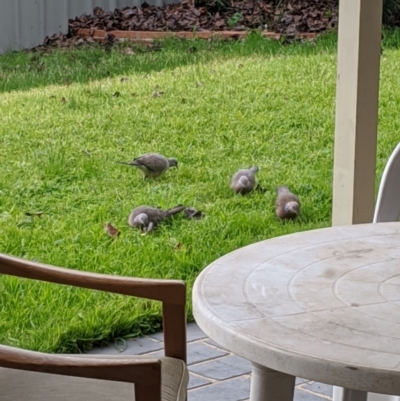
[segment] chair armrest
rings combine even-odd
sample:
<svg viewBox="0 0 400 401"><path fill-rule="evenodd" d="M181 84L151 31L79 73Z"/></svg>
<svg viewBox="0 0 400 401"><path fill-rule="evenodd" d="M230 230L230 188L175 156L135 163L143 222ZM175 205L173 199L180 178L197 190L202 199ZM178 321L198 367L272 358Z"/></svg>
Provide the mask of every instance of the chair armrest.
<svg viewBox="0 0 400 401"><path fill-rule="evenodd" d="M29 261L0 253L0 273L26 278L96 290L121 294L156 300L163 302L163 324L165 351L166 356L177 358L186 362L187 355L186 344L186 286L184 281L159 279L144 279L84 272L72 269L56 267Z"/></svg>
<svg viewBox="0 0 400 401"><path fill-rule="evenodd" d="M53 354L47 354L0 345L0 367L53 374L123 382L134 383L140 383L141 385L152 386L160 385L161 381L161 361L155 358L142 359L126 358L101 358L79 357L64 356Z"/></svg>
<svg viewBox="0 0 400 401"><path fill-rule="evenodd" d="M72 269L56 267L44 264L37 263L3 254L0 254L0 273L26 278L55 283L121 294L156 300L176 305L185 305L186 301L186 287L184 281L176 280L154 279L145 279L85 272Z"/></svg>

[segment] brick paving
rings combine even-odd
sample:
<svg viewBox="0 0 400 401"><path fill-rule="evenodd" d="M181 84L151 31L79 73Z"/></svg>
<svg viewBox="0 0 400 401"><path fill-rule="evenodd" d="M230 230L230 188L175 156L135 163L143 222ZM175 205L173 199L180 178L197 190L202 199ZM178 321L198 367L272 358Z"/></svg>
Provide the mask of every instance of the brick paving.
<svg viewBox="0 0 400 401"><path fill-rule="evenodd" d="M247 401L249 397L251 365L248 361L226 350L207 337L194 322L187 325L188 357L188 366L190 374L188 401ZM122 352L125 355L152 355L156 356L163 355L163 337L161 332L153 335L126 341L125 348ZM332 400L332 386L297 378L294 401L321 401ZM121 343L106 347L93 349L88 353L105 354L117 354L121 353Z"/></svg>

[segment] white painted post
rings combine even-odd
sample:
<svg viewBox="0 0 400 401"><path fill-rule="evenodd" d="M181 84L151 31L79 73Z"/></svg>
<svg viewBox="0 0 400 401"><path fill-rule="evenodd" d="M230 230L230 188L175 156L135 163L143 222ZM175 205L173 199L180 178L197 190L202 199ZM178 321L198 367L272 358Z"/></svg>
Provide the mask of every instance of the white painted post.
<svg viewBox="0 0 400 401"><path fill-rule="evenodd" d="M380 55L382 9L383 0L340 0L339 9L339 27L335 135L333 185L333 207L332 226L372 222L375 200L375 174L376 158Z"/></svg>

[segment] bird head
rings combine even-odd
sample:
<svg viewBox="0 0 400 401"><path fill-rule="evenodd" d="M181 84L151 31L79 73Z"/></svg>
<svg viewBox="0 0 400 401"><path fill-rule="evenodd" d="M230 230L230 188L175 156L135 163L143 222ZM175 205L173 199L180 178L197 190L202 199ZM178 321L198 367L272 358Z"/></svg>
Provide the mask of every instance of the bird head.
<svg viewBox="0 0 400 401"><path fill-rule="evenodd" d="M141 213L135 217L133 221L134 225L143 227L147 227L149 222L148 217L146 213Z"/></svg>
<svg viewBox="0 0 400 401"><path fill-rule="evenodd" d="M289 214L293 214L297 216L299 214L300 208L298 202L292 201L287 203L286 203L284 207L285 212Z"/></svg>
<svg viewBox="0 0 400 401"><path fill-rule="evenodd" d="M238 185L242 187L242 188L246 188L247 187L249 183L249 179L245 176L241 176L238 181Z"/></svg>
<svg viewBox="0 0 400 401"><path fill-rule="evenodd" d="M169 167L174 167L178 168L178 160L175 158L170 158L168 159Z"/></svg>
<svg viewBox="0 0 400 401"><path fill-rule="evenodd" d="M258 166L254 166L249 169L249 170L253 172L253 173L257 173L259 171L259 167Z"/></svg>

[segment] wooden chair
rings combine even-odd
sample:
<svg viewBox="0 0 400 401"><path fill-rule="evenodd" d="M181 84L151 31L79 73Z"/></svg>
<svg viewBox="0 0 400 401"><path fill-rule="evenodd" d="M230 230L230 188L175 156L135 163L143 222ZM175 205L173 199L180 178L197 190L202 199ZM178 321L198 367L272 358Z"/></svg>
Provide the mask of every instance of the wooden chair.
<svg viewBox="0 0 400 401"><path fill-rule="evenodd" d="M41 353L0 345L0 401L112 401L185 401L187 392L188 374L186 366L186 289L184 281L175 280L143 279L90 273L36 263L0 253L0 273L25 278L144 298L161 301L163 306L163 317L165 357L157 358L134 356L70 355Z"/></svg>

